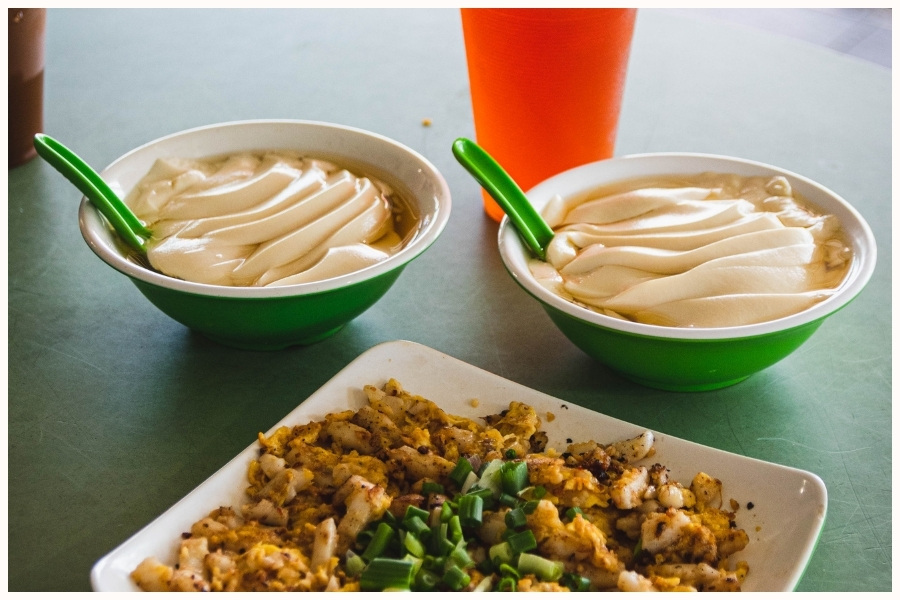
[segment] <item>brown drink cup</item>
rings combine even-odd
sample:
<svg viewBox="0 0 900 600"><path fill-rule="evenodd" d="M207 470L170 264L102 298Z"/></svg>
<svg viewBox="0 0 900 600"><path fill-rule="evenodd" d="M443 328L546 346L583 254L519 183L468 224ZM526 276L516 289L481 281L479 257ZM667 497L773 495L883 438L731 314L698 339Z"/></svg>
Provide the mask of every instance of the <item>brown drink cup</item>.
<svg viewBox="0 0 900 600"><path fill-rule="evenodd" d="M41 132L43 127L44 40L45 36L46 8L8 8L9 36L8 60L9 66L8 135L9 169L22 164L37 155L32 141L35 134Z"/></svg>

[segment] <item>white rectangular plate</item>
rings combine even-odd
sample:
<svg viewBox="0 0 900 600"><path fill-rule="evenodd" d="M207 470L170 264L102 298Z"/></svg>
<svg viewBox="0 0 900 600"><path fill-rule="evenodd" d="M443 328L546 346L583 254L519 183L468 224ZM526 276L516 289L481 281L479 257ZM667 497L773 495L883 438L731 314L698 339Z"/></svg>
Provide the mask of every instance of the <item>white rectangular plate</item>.
<svg viewBox="0 0 900 600"><path fill-rule="evenodd" d="M514 399L532 405L542 418L551 446L561 451L566 448L566 439L609 443L636 435L645 429L592 411L517 384L416 343L397 341L380 344L362 354L267 432L283 425L296 425L323 418L328 413L362 406L367 402L362 387L368 384L380 386L393 377L409 392L427 397L449 413L475 418L501 411ZM750 545L737 556L750 564L750 571L743 587L744 591L792 591L803 574L824 523L827 505L827 490L819 477L811 473L725 452L654 432L657 452L652 460L668 467L677 481L687 484L699 470L723 481L725 498L739 501L736 523L750 535ZM220 505L240 506L244 501L247 467L257 452L256 431L246 432L251 445L175 505L96 563L90 577L95 591L137 591L128 574L149 555L173 565L182 532Z"/></svg>

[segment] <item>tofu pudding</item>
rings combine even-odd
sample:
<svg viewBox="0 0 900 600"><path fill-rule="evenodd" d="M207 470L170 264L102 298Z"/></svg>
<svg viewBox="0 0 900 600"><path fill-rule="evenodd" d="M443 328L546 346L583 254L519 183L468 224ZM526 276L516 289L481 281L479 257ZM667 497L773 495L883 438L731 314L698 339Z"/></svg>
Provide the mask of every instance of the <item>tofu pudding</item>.
<svg viewBox="0 0 900 600"><path fill-rule="evenodd" d="M852 257L836 216L819 213L793 190L785 177L747 177L713 172L692 176L668 176L626 181L567 198L555 196L541 212L555 233L548 249L546 262L532 259L528 267L544 287L571 301L602 314L646 324L680 327L722 327L761 323L801 312L833 294L845 279Z"/></svg>
<svg viewBox="0 0 900 600"><path fill-rule="evenodd" d="M324 280L362 269L396 254L415 233L414 216L392 188L376 178L359 175L329 161L301 156L293 152L237 153L208 159L159 159L124 200L154 233L147 245L147 258L154 269L172 277L199 283L230 286L280 286Z"/></svg>

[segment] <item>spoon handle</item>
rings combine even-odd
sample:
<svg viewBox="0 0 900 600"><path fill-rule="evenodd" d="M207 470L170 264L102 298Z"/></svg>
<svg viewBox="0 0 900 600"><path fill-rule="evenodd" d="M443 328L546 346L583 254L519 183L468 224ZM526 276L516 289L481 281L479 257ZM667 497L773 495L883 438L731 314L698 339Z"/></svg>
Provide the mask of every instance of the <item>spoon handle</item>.
<svg viewBox="0 0 900 600"><path fill-rule="evenodd" d="M502 167L486 152L474 142L466 138L459 138L453 143L452 151L458 161L497 202L508 216L527 245L542 260L546 258L546 248L555 233L534 208L521 189Z"/></svg>
<svg viewBox="0 0 900 600"><path fill-rule="evenodd" d="M145 226L121 200L102 178L84 161L64 145L47 135L39 133L34 136L34 145L39 155L77 187L99 210L128 245L142 254L147 253L143 238L149 238L152 234Z"/></svg>

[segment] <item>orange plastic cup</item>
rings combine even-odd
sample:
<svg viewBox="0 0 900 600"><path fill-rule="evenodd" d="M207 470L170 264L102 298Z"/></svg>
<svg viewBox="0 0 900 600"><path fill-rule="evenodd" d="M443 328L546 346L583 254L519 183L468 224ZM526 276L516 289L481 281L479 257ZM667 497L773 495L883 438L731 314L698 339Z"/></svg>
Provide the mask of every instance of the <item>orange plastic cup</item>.
<svg viewBox="0 0 900 600"><path fill-rule="evenodd" d="M636 13L636 9L473 9L461 10L474 120L476 141L502 165L525 191L552 175L573 167L613 156L619 116ZM483 191L485 212L496 221L502 220L503 210Z"/></svg>

